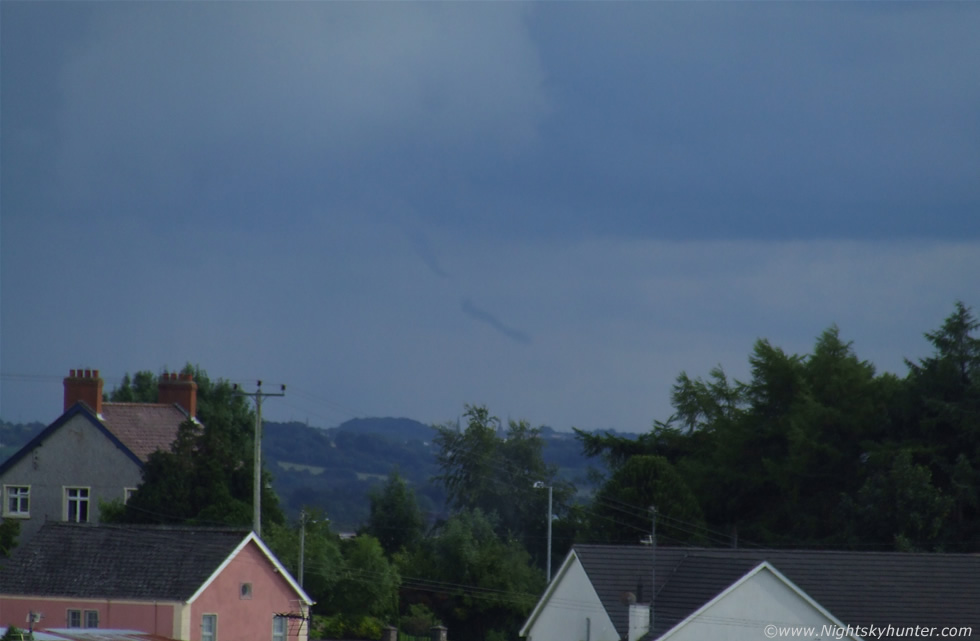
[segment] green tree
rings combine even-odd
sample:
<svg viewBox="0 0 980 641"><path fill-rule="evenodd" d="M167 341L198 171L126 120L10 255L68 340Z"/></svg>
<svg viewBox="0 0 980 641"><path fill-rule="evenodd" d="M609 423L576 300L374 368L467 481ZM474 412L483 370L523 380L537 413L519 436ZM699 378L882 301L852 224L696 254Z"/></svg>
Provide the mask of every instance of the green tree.
<svg viewBox="0 0 980 641"><path fill-rule="evenodd" d="M455 510L478 509L492 518L497 534L504 538L515 538L534 554L537 566L543 568L546 555L547 505L547 492L534 485L552 486L553 513L559 517L566 514L575 489L571 484L559 478L557 468L545 463L542 454L544 444L539 428L533 428L525 421L510 421L505 431L498 419L491 415L486 407L466 405L464 415L468 421L464 430L457 424L436 426L437 461L441 472L435 479L445 486L450 506Z"/></svg>
<svg viewBox="0 0 980 641"><path fill-rule="evenodd" d="M632 457L612 474L595 495L593 502L590 536L604 541L635 544L651 534L652 516L648 508L655 507L658 513L658 536L672 543L703 543L704 521L698 501L682 478L666 458L658 456L642 455Z"/></svg>
<svg viewBox="0 0 980 641"><path fill-rule="evenodd" d="M137 523L181 522L246 526L252 522L253 452L255 416L243 397L235 393L231 384L224 380L212 381L201 368L189 365L182 372L192 374L198 385L197 420L189 419L180 425L177 438L169 450L152 453L143 469L143 481L125 507L109 505L102 519ZM262 472L262 522L282 524L285 520L276 495L271 489L271 475ZM137 398L142 402L149 393L145 382L154 378L149 372L138 372L129 384L113 391L111 398Z"/></svg>
<svg viewBox="0 0 980 641"><path fill-rule="evenodd" d="M871 475L857 493L855 499L846 499L843 506L845 513L859 522L863 542L874 542L886 545L893 544L896 549L903 551L941 549L941 535L953 502L939 489L933 485L931 472L926 466L914 463L910 452L903 450L890 458L890 463L883 460L879 471Z"/></svg>
<svg viewBox="0 0 980 641"><path fill-rule="evenodd" d="M376 488L369 493L370 513L364 532L376 538L380 543L384 551L389 557L399 550L414 547L423 538L425 522L417 503L415 494L395 468L389 476L386 482L380 489Z"/></svg>
<svg viewBox="0 0 980 641"><path fill-rule="evenodd" d="M315 509L306 511L306 521L304 537L304 565L302 581L304 589L316 603L314 607L314 613L322 615L334 613L331 608L331 597L335 593L344 563L339 536L332 530L330 522L323 513ZM295 578L300 581L299 564L300 536L300 525L294 525L273 523L263 529L263 539Z"/></svg>
<svg viewBox="0 0 980 641"><path fill-rule="evenodd" d="M365 617L373 617L392 622L397 622L398 604L398 593L401 582L397 568L386 557L378 540L369 535L364 534L342 542L343 565L337 569L338 578L328 606L334 612L343 614L353 620Z"/></svg>
<svg viewBox="0 0 980 641"><path fill-rule="evenodd" d="M974 335L980 323L962 302L957 302L953 311L938 330L924 334L933 347L933 354L915 363L908 360L908 412L904 425L905 447L914 447L931 471L936 485L953 500L947 537L953 543L974 542L980 539L980 496L977 482L980 478L980 339Z"/></svg>
<svg viewBox="0 0 980 641"><path fill-rule="evenodd" d="M452 630L465 630L468 638L478 641L498 637L502 632L512 636L527 616L544 587L544 576L531 566L529 554L518 541L499 537L492 519L479 510L464 509L453 515L414 551L399 556L399 566L403 580L404 601L406 608L413 604L423 604L434 612Z"/></svg>
<svg viewBox="0 0 980 641"><path fill-rule="evenodd" d="M110 402L153 403L158 401L158 394L157 377L151 371L137 371L132 377L127 372L124 376L120 387L113 389L109 396Z"/></svg>
<svg viewBox="0 0 980 641"><path fill-rule="evenodd" d="M656 422L652 431L634 440L612 435L579 435L587 454L603 457L614 474L636 456L664 456L698 499L707 526L758 544L835 545L851 539L853 525L840 510L842 495L854 495L866 479L860 463L892 427L904 389L894 375L877 376L871 364L858 358L851 344L842 340L836 327L829 328L819 336L810 355L790 354L764 340L757 341L749 358L751 376L746 382L730 379L719 366L711 370L707 379L693 378L682 371L671 391L675 414L665 422ZM971 470L961 464L961 476L966 484Z"/></svg>

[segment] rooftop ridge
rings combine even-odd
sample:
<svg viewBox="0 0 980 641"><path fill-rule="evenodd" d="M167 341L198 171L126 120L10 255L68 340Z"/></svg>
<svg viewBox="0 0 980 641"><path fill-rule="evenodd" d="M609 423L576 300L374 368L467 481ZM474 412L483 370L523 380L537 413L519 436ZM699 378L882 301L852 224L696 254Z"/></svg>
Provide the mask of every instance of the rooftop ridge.
<svg viewBox="0 0 980 641"><path fill-rule="evenodd" d="M104 408L108 406L111 407L115 406L132 407L157 407L161 408L179 406L175 403L157 402L153 403L137 402L113 402L107 401L102 404Z"/></svg>
<svg viewBox="0 0 980 641"><path fill-rule="evenodd" d="M54 521L45 524L49 527L59 527L85 529L143 530L160 531L196 531L208 533L230 533L246 535L252 531L247 525L239 526L223 525L173 524L148 524L126 523L79 523Z"/></svg>
<svg viewBox="0 0 980 641"><path fill-rule="evenodd" d="M723 555L735 555L756 556L768 554L861 555L901 556L903 558L917 556L932 558L937 556L950 557L963 557L976 558L980 557L980 552L946 552L879 550L811 548L803 547L741 547L737 548L657 545L658 552L682 552L689 556L696 557L707 557ZM574 548L601 548L616 549L651 550L649 545L585 544L575 544Z"/></svg>

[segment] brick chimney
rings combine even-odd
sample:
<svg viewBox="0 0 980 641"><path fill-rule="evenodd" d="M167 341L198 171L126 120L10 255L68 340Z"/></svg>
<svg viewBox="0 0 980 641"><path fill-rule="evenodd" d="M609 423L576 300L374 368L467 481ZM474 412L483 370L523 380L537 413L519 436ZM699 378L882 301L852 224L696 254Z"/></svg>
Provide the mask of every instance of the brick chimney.
<svg viewBox="0 0 980 641"><path fill-rule="evenodd" d="M64 378L64 407L62 411L66 411L78 402L83 401L99 415L102 409L103 381L99 375L99 370L77 369L71 369L68 377Z"/></svg>
<svg viewBox="0 0 980 641"><path fill-rule="evenodd" d="M158 402L168 404L175 403L185 410L191 418L196 417L197 403L197 392L198 386L191 374L163 373L160 378L158 385Z"/></svg>

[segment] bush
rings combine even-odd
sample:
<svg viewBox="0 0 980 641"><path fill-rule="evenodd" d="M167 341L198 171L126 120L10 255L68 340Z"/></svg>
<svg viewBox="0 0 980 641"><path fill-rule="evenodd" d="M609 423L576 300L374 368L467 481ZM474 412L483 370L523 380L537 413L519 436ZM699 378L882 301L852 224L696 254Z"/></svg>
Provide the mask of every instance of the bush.
<svg viewBox="0 0 980 641"><path fill-rule="evenodd" d="M312 638L331 639L362 639L370 641L377 641L382 637L382 632L386 625L383 621L375 617L365 616L353 620L343 615L323 616L316 615L314 618Z"/></svg>
<svg viewBox="0 0 980 641"><path fill-rule="evenodd" d="M408 607L408 612L400 618L399 626L401 630L410 635L417 636L428 636L432 627L442 625L442 623L430 609L425 604L413 604Z"/></svg>
<svg viewBox="0 0 980 641"><path fill-rule="evenodd" d="M385 625L381 620L374 617L367 616L362 618L349 630L349 634L358 639L365 639L374 641L378 641L381 637Z"/></svg>
<svg viewBox="0 0 980 641"><path fill-rule="evenodd" d="M0 637L0 641L27 641L34 638L31 634L25 631L21 630L14 626L10 626L2 637Z"/></svg>

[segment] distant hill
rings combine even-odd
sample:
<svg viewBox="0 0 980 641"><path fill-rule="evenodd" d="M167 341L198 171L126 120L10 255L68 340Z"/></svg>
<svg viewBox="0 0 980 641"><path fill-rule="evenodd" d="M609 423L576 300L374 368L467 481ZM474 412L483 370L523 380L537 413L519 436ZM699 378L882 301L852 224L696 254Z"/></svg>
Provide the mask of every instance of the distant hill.
<svg viewBox="0 0 980 641"><path fill-rule="evenodd" d="M335 428L338 432L353 432L365 434L374 434L385 437L398 442L403 442L411 440L431 441L435 431L432 426L407 418L355 418L345 422Z"/></svg>
<svg viewBox="0 0 980 641"><path fill-rule="evenodd" d="M445 492L431 479L440 473L435 459L437 451L433 443L434 429L429 425L407 418L357 418L327 430L300 423L265 423L263 446L266 467L274 474L274 486L287 513L296 515L301 507L317 507L325 511L337 529L356 530L369 515L369 492L382 484L392 470L396 469L415 491L421 508L433 519L445 516ZM546 463L557 465L561 477L573 483L582 496L590 495L594 488L589 469L602 467L600 461L583 456L580 444L573 434L545 427L540 431L545 443L543 453Z"/></svg>
<svg viewBox="0 0 980 641"><path fill-rule="evenodd" d="M32 438L43 430L47 426L39 422L35 422L24 424L15 424L0 420L0 463L2 463L9 457L21 449Z"/></svg>
<svg viewBox="0 0 980 641"><path fill-rule="evenodd" d="M392 470L396 469L415 491L421 508L433 519L445 516L445 492L431 480L439 473L433 441L434 428L411 418L354 418L332 428L313 427L299 422L265 422L263 437L263 464L274 476L274 487L287 514L294 516L304 507L315 507L324 511L337 531L355 531L368 517L370 491L383 483ZM588 495L593 490L589 467L601 467L601 462L583 457L579 443L572 434L544 427L541 432L545 442L544 455L546 462L558 466L560 475L574 484L582 495ZM42 423L16 424L0 421L0 464L16 452L45 427Z"/></svg>

